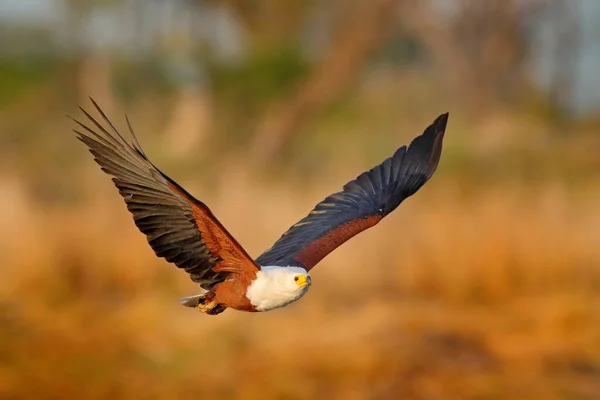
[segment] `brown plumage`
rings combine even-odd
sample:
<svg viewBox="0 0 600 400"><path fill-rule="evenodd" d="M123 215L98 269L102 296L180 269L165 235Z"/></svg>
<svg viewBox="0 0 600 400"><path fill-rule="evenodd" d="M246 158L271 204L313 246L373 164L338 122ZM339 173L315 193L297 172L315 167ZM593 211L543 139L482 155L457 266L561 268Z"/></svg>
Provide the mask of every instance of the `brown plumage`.
<svg viewBox="0 0 600 400"><path fill-rule="evenodd" d="M353 220L336 227L317 239L309 243L294 256L294 260L302 265L308 271L332 251L357 234L377 224L384 217L378 214Z"/></svg>
<svg viewBox="0 0 600 400"><path fill-rule="evenodd" d="M254 261L207 207L157 168L147 157L139 144L128 120L131 143L121 135L96 103L91 101L109 129L105 128L81 107L92 127L74 119L81 129L75 129L79 140L86 144L103 171L109 174L124 199L137 227L145 234L156 255L184 270L206 291L202 294L183 299L184 305L198 308L209 314L217 314L228 308L246 311L265 311L284 306L299 299L310 287L311 281L308 271L333 250L358 233L376 224L399 205L402 201L416 192L433 174L439 161L448 114L443 114L407 147L400 147L392 157L346 184L343 190L328 197L317 205L309 215L291 227L273 246Z"/></svg>

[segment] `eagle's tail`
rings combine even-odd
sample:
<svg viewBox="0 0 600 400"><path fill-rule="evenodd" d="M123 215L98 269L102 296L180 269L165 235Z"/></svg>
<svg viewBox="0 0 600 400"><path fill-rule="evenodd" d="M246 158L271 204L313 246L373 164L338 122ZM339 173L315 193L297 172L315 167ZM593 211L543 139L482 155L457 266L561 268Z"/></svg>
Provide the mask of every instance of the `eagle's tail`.
<svg viewBox="0 0 600 400"><path fill-rule="evenodd" d="M202 312L211 315L216 315L222 313L227 307L221 304L216 304L209 300L208 303L210 304L205 304L207 300L207 295L211 292L207 292L200 294L182 298L179 299L180 303L184 306L192 308L196 308Z"/></svg>
<svg viewBox="0 0 600 400"><path fill-rule="evenodd" d="M194 295L193 296L185 297L179 299L180 304L186 307L195 308L200 304L207 294L205 293L202 294Z"/></svg>

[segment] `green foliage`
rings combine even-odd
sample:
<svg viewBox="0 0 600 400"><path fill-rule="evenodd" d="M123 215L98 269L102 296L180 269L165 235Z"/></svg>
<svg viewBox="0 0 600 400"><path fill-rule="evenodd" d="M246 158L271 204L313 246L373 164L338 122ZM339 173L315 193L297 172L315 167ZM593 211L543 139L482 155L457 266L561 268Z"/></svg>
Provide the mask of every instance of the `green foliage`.
<svg viewBox="0 0 600 400"><path fill-rule="evenodd" d="M219 138L227 138L225 145L229 148L234 145L243 145L253 132L257 122L269 104L290 94L296 86L310 71L309 61L303 55L299 46L293 43L288 43L280 45L262 48L251 53L248 58L237 64L226 64L209 62L207 66L208 79L211 83L211 88L216 104Z"/></svg>
<svg viewBox="0 0 600 400"><path fill-rule="evenodd" d="M420 41L416 37L409 35L400 28L379 50L372 59L372 63L388 63L396 67L405 67L417 61L425 55L426 51Z"/></svg>
<svg viewBox="0 0 600 400"><path fill-rule="evenodd" d="M289 93L294 86L307 75L310 69L308 62L297 45L288 43L281 46L267 47L254 52L242 63L225 65L216 63L209 65L208 70L215 94L219 98L228 102L235 102L242 101L247 105L251 103L259 106Z"/></svg>
<svg viewBox="0 0 600 400"><path fill-rule="evenodd" d="M0 106L4 106L11 102L26 89L34 86L42 82L49 77L54 70L56 65L56 61L53 57L42 55L32 56L16 58L0 58Z"/></svg>
<svg viewBox="0 0 600 400"><path fill-rule="evenodd" d="M154 57L147 57L140 60L122 59L115 62L112 66L112 83L114 88L121 98L128 100L132 100L138 96L149 93L158 94L171 94L177 89L178 85L170 78L168 73L161 64L161 60Z"/></svg>

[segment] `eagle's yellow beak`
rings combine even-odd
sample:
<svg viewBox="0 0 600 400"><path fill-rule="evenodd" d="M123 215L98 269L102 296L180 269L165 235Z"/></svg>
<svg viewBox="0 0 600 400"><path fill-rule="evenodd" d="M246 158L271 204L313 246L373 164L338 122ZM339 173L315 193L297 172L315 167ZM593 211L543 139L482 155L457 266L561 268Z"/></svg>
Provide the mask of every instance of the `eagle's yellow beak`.
<svg viewBox="0 0 600 400"><path fill-rule="evenodd" d="M294 277L294 280L297 285L301 287L304 287L311 284L311 280L310 276L306 275L301 275Z"/></svg>

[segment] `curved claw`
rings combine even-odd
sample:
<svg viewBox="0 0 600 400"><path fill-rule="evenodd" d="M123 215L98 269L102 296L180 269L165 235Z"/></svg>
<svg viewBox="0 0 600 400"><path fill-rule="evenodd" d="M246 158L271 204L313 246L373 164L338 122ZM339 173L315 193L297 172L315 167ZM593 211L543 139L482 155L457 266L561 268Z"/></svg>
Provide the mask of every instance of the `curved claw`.
<svg viewBox="0 0 600 400"><path fill-rule="evenodd" d="M217 305L217 302L214 300L207 303L204 303L200 302L197 306L197 308L200 312L209 314Z"/></svg>

